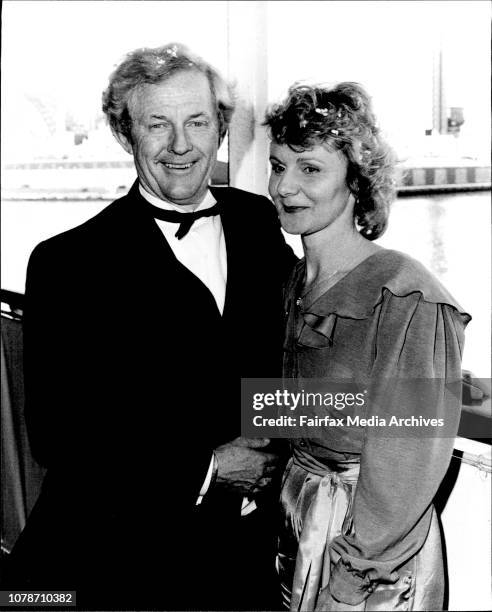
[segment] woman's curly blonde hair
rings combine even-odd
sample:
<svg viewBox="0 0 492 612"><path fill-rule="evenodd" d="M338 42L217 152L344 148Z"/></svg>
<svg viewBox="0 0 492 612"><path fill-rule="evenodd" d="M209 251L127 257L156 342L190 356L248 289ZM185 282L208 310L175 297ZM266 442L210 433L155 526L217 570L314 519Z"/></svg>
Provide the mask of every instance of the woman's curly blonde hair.
<svg viewBox="0 0 492 612"><path fill-rule="evenodd" d="M377 126L370 98L361 85L353 82L342 82L330 88L294 84L289 90L285 100L268 111L264 123L269 129L272 140L278 144L286 144L294 150L304 150L325 142L332 149L341 151L347 159L347 184L356 199L354 217L362 235L372 241L383 234L387 226L390 206L396 195L396 159L392 150L383 139Z"/></svg>

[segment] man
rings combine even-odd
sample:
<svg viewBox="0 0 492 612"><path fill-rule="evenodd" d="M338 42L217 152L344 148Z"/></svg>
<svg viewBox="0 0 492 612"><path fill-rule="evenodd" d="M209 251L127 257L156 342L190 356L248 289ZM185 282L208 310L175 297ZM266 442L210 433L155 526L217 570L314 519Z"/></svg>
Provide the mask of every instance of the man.
<svg viewBox="0 0 492 612"><path fill-rule="evenodd" d="M296 258L283 239L273 207L267 199L232 188L209 188L218 148L226 133L234 107L229 89L213 68L177 44L156 49L141 49L129 54L112 75L102 103L116 140L133 156L139 178L128 194L82 225L38 245L29 260L24 324L25 346L26 416L33 454L48 470L41 496L11 556L9 584L38 589L77 589L78 606L99 608L226 609L275 607L273 561L274 528L258 494L271 484L277 460L266 440L240 439L239 377L272 377L280 374L281 336L281 287ZM256 497L258 509L243 517L252 507L244 504Z"/></svg>

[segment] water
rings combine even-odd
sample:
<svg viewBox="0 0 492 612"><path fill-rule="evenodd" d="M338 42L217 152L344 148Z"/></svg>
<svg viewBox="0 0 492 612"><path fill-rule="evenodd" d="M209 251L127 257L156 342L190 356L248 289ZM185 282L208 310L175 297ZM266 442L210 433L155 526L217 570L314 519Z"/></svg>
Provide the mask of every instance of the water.
<svg viewBox="0 0 492 612"><path fill-rule="evenodd" d="M466 311L472 315L472 322L467 326L463 367L472 370L478 377L489 378L491 359L491 326L490 322L491 304L491 216L489 191L471 193L404 198L398 200L392 212L389 229L379 242L384 246L404 251L419 260L439 278Z"/></svg>
<svg viewBox="0 0 492 612"><path fill-rule="evenodd" d="M473 318L467 329L463 366L483 378L490 377L490 349L491 275L490 192L470 192L458 194L404 197L397 200L392 211L389 228L379 243L386 247L406 252L423 263L435 274ZM27 262L30 252L39 241L82 223L108 205L109 201L3 201L2 206L1 248L2 254L2 288L23 292ZM289 236L288 241L292 243L298 255L302 252L298 238Z"/></svg>

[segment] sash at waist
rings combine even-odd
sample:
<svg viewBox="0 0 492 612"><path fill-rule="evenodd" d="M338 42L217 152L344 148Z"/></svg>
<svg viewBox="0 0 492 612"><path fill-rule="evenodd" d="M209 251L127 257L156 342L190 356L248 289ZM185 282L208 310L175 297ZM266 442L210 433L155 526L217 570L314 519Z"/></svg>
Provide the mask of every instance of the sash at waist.
<svg viewBox="0 0 492 612"><path fill-rule="evenodd" d="M333 460L326 458L317 458L297 447L293 447L293 463L309 472L322 478L331 473L335 473L340 475L340 479L350 481L357 480L359 474L360 462L359 458L349 461L343 461Z"/></svg>
<svg viewBox="0 0 492 612"><path fill-rule="evenodd" d="M359 456L355 456L349 461L315 457L302 449L294 446L291 464L287 466L287 476L283 484L281 501L286 520L286 525L290 525L298 542L295 564L294 576L291 585L290 608L291 612L312 612L315 608L319 590L329 583L332 562L330 544L338 536L350 532L352 520L352 507L360 466ZM285 565L288 552L283 550L281 545L279 552L279 568Z"/></svg>

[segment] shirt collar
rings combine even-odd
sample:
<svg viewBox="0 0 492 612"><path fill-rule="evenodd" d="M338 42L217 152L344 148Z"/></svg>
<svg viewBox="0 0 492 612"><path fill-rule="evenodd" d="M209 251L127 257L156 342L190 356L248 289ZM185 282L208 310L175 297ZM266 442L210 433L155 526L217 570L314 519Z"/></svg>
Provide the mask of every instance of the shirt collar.
<svg viewBox="0 0 492 612"><path fill-rule="evenodd" d="M145 190L139 181L139 191L143 198L153 205L165 210L172 210L180 212L184 212L182 207L179 206L157 197L155 195L151 194ZM202 210L206 210L216 204L216 200L208 188L204 198L194 211L196 212Z"/></svg>

